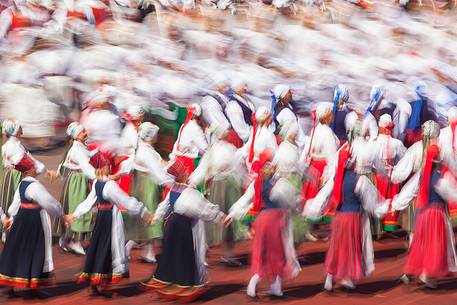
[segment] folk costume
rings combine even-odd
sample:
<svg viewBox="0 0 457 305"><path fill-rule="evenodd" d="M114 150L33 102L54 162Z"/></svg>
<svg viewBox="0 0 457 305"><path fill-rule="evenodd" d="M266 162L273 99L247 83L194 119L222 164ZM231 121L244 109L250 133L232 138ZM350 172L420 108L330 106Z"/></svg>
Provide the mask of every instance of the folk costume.
<svg viewBox="0 0 457 305"><path fill-rule="evenodd" d="M205 259L207 247L205 237L204 221L221 222L225 216L218 206L207 201L200 192L181 182L187 180L190 172L186 165L178 160L169 167L168 172L175 177L177 182L172 185L164 201L160 203L154 215L154 221L165 220L162 252L155 272L149 281L143 285L156 291L161 298L184 301L192 301L204 292L207 281L207 273L205 263Z"/></svg>
<svg viewBox="0 0 457 305"><path fill-rule="evenodd" d="M7 211L13 223L4 246L2 254L0 257L0 284L12 287L28 287L35 289L54 284L54 279L53 275L54 267L52 253L52 242L51 221L50 217L60 217L64 216L61 204L49 194L42 184L34 176L26 176L20 183L16 191L11 205ZM16 169L26 174L34 169L34 162L27 156L16 165Z"/></svg>

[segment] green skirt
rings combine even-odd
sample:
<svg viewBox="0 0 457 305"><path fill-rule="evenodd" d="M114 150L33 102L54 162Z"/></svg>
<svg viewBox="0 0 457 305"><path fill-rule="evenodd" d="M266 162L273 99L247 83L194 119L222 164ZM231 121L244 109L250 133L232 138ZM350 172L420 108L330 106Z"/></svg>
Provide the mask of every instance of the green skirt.
<svg viewBox="0 0 457 305"><path fill-rule="evenodd" d="M220 180L211 180L208 186L208 199L212 204L217 204L224 213L227 213L231 207L242 195L242 189L240 184L233 176L228 176ZM206 223L206 233L208 245L216 245L224 241L229 244L233 243L236 241L244 239L247 237L248 227L244 225L239 221L234 221L226 230L222 224Z"/></svg>
<svg viewBox="0 0 457 305"><path fill-rule="evenodd" d="M87 179L85 175L79 172L73 171L68 176L65 181L63 195L62 193L61 201L65 214L71 214L75 211L79 204L85 200L90 192L90 186L89 179ZM93 227L93 212L89 210L89 212L74 220L70 226L65 231L60 221L56 220L53 226L54 227L53 231L57 234L65 232L67 236L71 234L73 235L77 235L79 240L88 239Z"/></svg>
<svg viewBox="0 0 457 305"><path fill-rule="evenodd" d="M293 239L296 244L300 243L305 241L305 235L308 231L308 224L304 217L297 211L293 211L291 214L291 218L293 229ZM300 176L298 175L291 175L288 177L288 181L299 190L301 190L300 189L302 185L302 180Z"/></svg>
<svg viewBox="0 0 457 305"><path fill-rule="evenodd" d="M152 180L149 176L136 171L133 173L131 189L132 191L132 196L136 198L143 203L149 212L153 213L156 211L160 198L159 188ZM163 236L162 222L158 221L151 225L146 225L140 217L131 215L124 213L124 222L126 230L126 240L143 241L148 241L154 239L161 239Z"/></svg>
<svg viewBox="0 0 457 305"><path fill-rule="evenodd" d="M2 181L2 191L0 195L1 201L1 207L6 214L8 209L11 204L13 200L14 195L22 178L22 173L14 169L5 169ZM0 233L3 229L3 226L0 226Z"/></svg>

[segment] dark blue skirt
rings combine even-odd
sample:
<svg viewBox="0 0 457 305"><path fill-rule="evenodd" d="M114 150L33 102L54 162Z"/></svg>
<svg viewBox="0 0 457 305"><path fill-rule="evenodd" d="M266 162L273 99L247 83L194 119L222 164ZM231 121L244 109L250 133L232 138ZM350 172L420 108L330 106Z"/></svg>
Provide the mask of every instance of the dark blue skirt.
<svg viewBox="0 0 457 305"><path fill-rule="evenodd" d="M11 230L5 243L2 255L0 257L0 285L16 287L24 287L37 288L52 285L55 281L52 273L44 273L43 270L45 258L45 238L39 208L23 208L21 207L16 216Z"/></svg>

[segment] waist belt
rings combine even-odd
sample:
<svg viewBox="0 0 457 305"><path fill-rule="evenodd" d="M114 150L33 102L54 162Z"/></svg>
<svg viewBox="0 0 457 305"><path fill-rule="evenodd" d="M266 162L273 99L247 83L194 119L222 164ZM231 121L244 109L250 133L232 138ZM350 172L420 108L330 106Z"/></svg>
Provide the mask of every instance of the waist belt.
<svg viewBox="0 0 457 305"><path fill-rule="evenodd" d="M98 210L111 210L113 208L114 204L110 203L108 204L98 204Z"/></svg>
<svg viewBox="0 0 457 305"><path fill-rule="evenodd" d="M35 203L21 203L20 206L20 208L27 209L41 209L40 205Z"/></svg>

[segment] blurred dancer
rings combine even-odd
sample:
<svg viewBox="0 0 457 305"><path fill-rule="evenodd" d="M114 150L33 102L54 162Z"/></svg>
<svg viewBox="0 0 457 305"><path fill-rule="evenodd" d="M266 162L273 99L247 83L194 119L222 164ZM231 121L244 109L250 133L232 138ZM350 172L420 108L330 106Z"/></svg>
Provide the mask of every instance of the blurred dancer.
<svg viewBox="0 0 457 305"><path fill-rule="evenodd" d="M187 114L185 122L180 128L177 139L173 147L173 150L170 155L170 164L178 160L183 164L185 164L186 168L191 172L195 169L199 156L203 155L207 149L208 145L201 126L199 124L198 120L202 113L201 105L193 104L187 107Z"/></svg>
<svg viewBox="0 0 457 305"><path fill-rule="evenodd" d="M345 288L355 289L355 283L374 271L374 256L371 236L369 214L381 217L387 212L389 201L383 201L375 187L367 176L371 171L371 165L374 153L369 149L369 144L361 136L361 125L355 113L350 113L346 118L346 128L348 132L348 142L339 151L333 177L329 179L312 201L312 204L306 203L303 216L310 217L324 214L329 210L336 210L332 225L329 246L325 261L325 270L326 278L324 288L330 292L333 288L333 281L339 281Z"/></svg>
<svg viewBox="0 0 457 305"><path fill-rule="evenodd" d="M247 296L256 297L256 287L263 277L273 281L270 287L270 291L273 296L282 296L282 281L296 276L300 270L300 266L297 260L293 243L292 229L290 221L290 211L296 209L298 189L284 178L274 178L275 168L270 164L271 154L269 156L259 160L256 165L259 166L258 176L250 185L243 196L232 206L225 222L229 223L234 219L239 219L250 213L254 212L255 218L253 225L254 234L252 254L251 272L252 276L247 287Z"/></svg>
<svg viewBox="0 0 457 305"><path fill-rule="evenodd" d="M414 233L404 270L405 275L401 278L403 282L409 283L409 276L414 276L430 288L436 288L435 279L442 278L457 270L457 257L455 251L454 235L449 217L446 210L446 202L450 199L456 202L457 198L455 191L456 182L454 177L444 173L446 164L442 163L437 139L440 131L438 124L432 121L428 121L423 125L424 133L432 136L430 141L426 145L424 156L424 165L421 171L411 178L391 204L398 210L404 210L413 200L418 210ZM424 253L429 254L424 257Z"/></svg>
<svg viewBox="0 0 457 305"><path fill-rule="evenodd" d="M400 159L404 156L406 149L401 141L392 137L392 131L394 126L390 114L383 114L379 120L379 134L374 143L375 147L375 174L374 181L379 193L386 199L393 199L400 189L399 185L391 181L391 174L394 167ZM383 221L383 231L392 232L398 230L400 226L398 221L399 213L391 210L390 208Z"/></svg>
<svg viewBox="0 0 457 305"><path fill-rule="evenodd" d="M204 225L203 221L222 222L225 216L218 206L211 203L197 190L188 186L186 182L191 172L187 166L178 158L168 169L168 173L175 177L175 181L163 202L161 202L154 216L154 221L166 219L163 242L162 251L156 270L149 281L143 285L156 291L160 297L171 300L190 301L194 300L205 291L205 285L207 281L207 273L205 264L206 246Z"/></svg>
<svg viewBox="0 0 457 305"><path fill-rule="evenodd" d="M78 276L77 281L82 282L88 281L94 294L110 297L113 294L105 290L108 284L117 282L129 276L128 261L124 248L125 246L124 227L121 213L118 207L120 205L133 215L143 218L146 223L152 222L152 216L144 205L133 197L129 197L124 191L122 191L116 182L107 178L111 172L110 167L107 165L98 170L97 175L97 180L93 183L91 191L86 199L80 203L74 213L65 216L65 222L69 224L88 212L96 203L98 211L83 270Z"/></svg>
<svg viewBox="0 0 457 305"><path fill-rule="evenodd" d="M16 169L24 174L24 179L20 182L12 203L8 210L10 218L7 224L10 231L0 258L0 284L12 287L29 287L35 290L53 284L54 280L54 267L52 255L52 238L50 217L60 217L64 215L61 204L51 196L41 183L35 178L38 174L35 163L28 155L24 154L21 160L15 165Z"/></svg>
<svg viewBox="0 0 457 305"><path fill-rule="evenodd" d="M333 131L338 138L341 144L347 141L347 135L345 127L345 119L348 112L347 105L349 98L349 92L345 85L340 84L334 89L333 102L333 120L330 126Z"/></svg>
<svg viewBox="0 0 457 305"><path fill-rule="evenodd" d="M243 161L235 146L229 142L229 131L221 126L216 132L219 141L209 148L203 157L199 165L189 178L189 184L195 186L206 181L208 184L208 200L217 205L222 212L227 213L234 202L235 202L242 196L243 176ZM235 222L224 229L219 224L206 223L206 229L207 241L209 245L215 245L223 241L225 253L220 261L230 266L240 266L241 264L237 259L233 258L233 249L236 241L244 237L246 232L244 227L240 222Z"/></svg>
<svg viewBox="0 0 457 305"><path fill-rule="evenodd" d="M377 113L379 106L384 98L385 92L385 88L381 86L373 86L370 92L370 103L365 113L363 124L363 131L364 135L368 137L370 141L374 141L378 135L378 128L377 119L378 113Z"/></svg>
<svg viewBox="0 0 457 305"><path fill-rule="evenodd" d="M303 187L303 197L305 202L315 197L319 191L320 187L324 184L327 178L328 167L331 166L337 152L339 144L339 140L333 132L330 125L333 120L333 104L326 102L320 102L317 106L313 115L314 125L309 141L302 153L301 158L301 162L307 170L308 179L305 180ZM321 221L330 222L333 211L329 210L329 214L324 217L312 218L306 220L311 223L316 223ZM306 237L313 241L317 239L310 232Z"/></svg>
<svg viewBox="0 0 457 305"><path fill-rule="evenodd" d="M139 141L135 157L135 170L133 174L131 194L140 200L151 213L154 213L157 208L160 197L160 187L173 183L173 178L168 175L163 164L163 160L154 148L159 130L159 127L148 122L141 124L138 129ZM162 228L162 223L158 221L151 225L146 226L139 223L137 217L126 214L124 216L126 231L126 238L128 241L126 245L126 254L130 258L130 252L135 243L143 243L144 250L142 254L143 261L152 263L157 261L153 249L154 244L161 240L163 235Z"/></svg>
<svg viewBox="0 0 457 305"><path fill-rule="evenodd" d="M96 180L96 170L90 163L90 153L85 143L87 139L87 134L82 125L77 122L72 122L67 129L67 135L72 138L73 142L61 166L70 171L66 178L62 195L62 202L65 214L71 214L76 210L79 204L85 200L90 192L90 181ZM92 229L92 210L88 212L75 221L66 229L59 242L60 245L64 251L70 250L79 255L86 255L81 243L84 240L89 240Z"/></svg>
<svg viewBox="0 0 457 305"><path fill-rule="evenodd" d="M226 114L229 121L233 129L244 144L247 142L249 138L253 124L252 118L255 111L255 107L247 96L247 86L245 82L239 80L231 85L232 91L229 95L229 101L225 109Z"/></svg>

